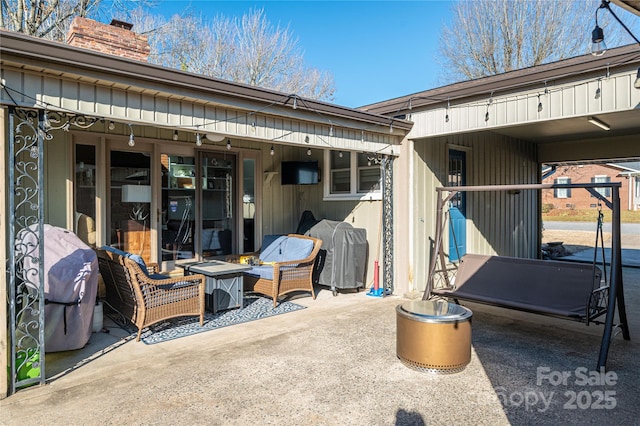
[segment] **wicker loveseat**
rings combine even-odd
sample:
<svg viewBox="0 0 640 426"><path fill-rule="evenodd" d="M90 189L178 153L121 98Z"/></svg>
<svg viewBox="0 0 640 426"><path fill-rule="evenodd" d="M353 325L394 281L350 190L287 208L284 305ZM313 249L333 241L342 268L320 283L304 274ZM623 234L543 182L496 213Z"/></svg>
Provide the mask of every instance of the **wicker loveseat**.
<svg viewBox="0 0 640 426"><path fill-rule="evenodd" d="M184 316L199 316L201 326L203 325L205 308L205 277L201 275L191 275L171 278L157 274L157 264L145 264L141 257L129 254L110 247L95 250L98 256L99 268L106 287L106 303L138 328L137 342L139 341L143 328L169 318Z"/></svg>
<svg viewBox="0 0 640 426"><path fill-rule="evenodd" d="M312 275L315 261L322 244L322 240L311 237L295 234L290 234L286 236L279 236L267 245L263 244L259 257L259 264L244 273L244 291L260 293L273 298L274 306L277 306L278 297L296 291L310 291L314 300L316 296L313 286Z"/></svg>

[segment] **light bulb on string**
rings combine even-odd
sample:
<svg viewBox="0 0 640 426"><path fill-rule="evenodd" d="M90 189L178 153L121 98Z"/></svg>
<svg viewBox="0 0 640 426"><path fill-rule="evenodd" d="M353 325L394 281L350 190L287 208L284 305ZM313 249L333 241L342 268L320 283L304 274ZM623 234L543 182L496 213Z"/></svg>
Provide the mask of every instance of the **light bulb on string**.
<svg viewBox="0 0 640 426"><path fill-rule="evenodd" d="M196 133L196 146L201 146L202 144L202 139L200 133Z"/></svg>
<svg viewBox="0 0 640 426"><path fill-rule="evenodd" d="M229 138L227 141L226 147L228 151L229 150L231 149L231 142Z"/></svg>
<svg viewBox="0 0 640 426"><path fill-rule="evenodd" d="M306 154L308 155L306 156L311 156L312 153L311 148L308 148Z"/></svg>
<svg viewBox="0 0 640 426"><path fill-rule="evenodd" d="M130 135L128 145L131 147L135 146L135 141L134 136L133 129L131 124L129 124L130 130Z"/></svg>
<svg viewBox="0 0 640 426"><path fill-rule="evenodd" d="M274 147L272 144L270 150L270 155L273 156L274 156L275 152Z"/></svg>
<svg viewBox="0 0 640 426"><path fill-rule="evenodd" d="M174 130L172 138L175 141L179 140L178 139L178 130Z"/></svg>
<svg viewBox="0 0 640 426"><path fill-rule="evenodd" d="M543 108L543 105L540 98L540 94L536 95L538 96L538 112L542 112Z"/></svg>
<svg viewBox="0 0 640 426"><path fill-rule="evenodd" d="M445 118L445 122L449 123L449 116L450 102L448 98L447 103L447 105Z"/></svg>

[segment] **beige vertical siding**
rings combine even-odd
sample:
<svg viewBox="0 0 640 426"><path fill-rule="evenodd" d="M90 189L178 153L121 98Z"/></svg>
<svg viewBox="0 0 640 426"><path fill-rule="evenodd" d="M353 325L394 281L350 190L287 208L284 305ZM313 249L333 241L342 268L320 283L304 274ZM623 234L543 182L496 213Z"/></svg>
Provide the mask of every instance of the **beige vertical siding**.
<svg viewBox="0 0 640 426"><path fill-rule="evenodd" d="M261 141L270 141L320 149L335 147L343 150L390 153L393 144L397 144L405 134L401 131L389 132L389 127L356 122L347 118L327 117L318 112L299 109L294 112L288 107L276 104L266 106L262 103L246 103L237 109L219 106L229 104L229 99L216 97L208 94L189 94L185 93L154 90L137 87L109 84L107 88L104 82L74 80L62 77L43 75L35 72L7 67L1 70L6 86L18 92L10 99L3 90L0 94L0 101L10 104L15 100L21 106L32 107L38 102L49 104L51 109L57 109L110 119L126 124L131 123L136 131L146 125L160 128L183 127L186 132L215 132L225 134L232 138Z"/></svg>
<svg viewBox="0 0 640 426"><path fill-rule="evenodd" d="M412 247L415 253L414 278L414 289L423 290L428 270L430 240L435 239L436 187L445 185L447 172L449 147L463 147L467 152L467 185L529 184L538 182L539 175L535 144L487 132L480 132L471 134L455 135L425 139L415 141L414 172L414 218L415 240ZM539 194L535 191L524 191L518 194L511 194L504 192L467 193L467 251L472 253L505 255L534 258L538 256L539 246ZM445 247L448 251L448 232L445 228Z"/></svg>
<svg viewBox="0 0 640 426"><path fill-rule="evenodd" d="M604 77L605 73L578 78L570 76L553 82L547 87L541 81L539 86L525 90L518 88L511 93L492 96L488 94L483 98L458 101L452 101L448 109L445 103L437 108L422 111L414 111L411 115L411 120L415 123L408 137L414 140L459 132L480 131L488 131L511 125L537 123L543 126L546 121L631 110L635 110L640 102L640 92L633 86L637 75L637 65L628 64L624 67L618 68L608 77ZM601 89L600 96L595 97L597 88ZM543 106L542 111L537 110L539 101ZM449 122L444 119L447 113L450 118ZM485 115L488 111L489 117L485 121Z"/></svg>
<svg viewBox="0 0 640 426"><path fill-rule="evenodd" d="M335 148L347 151L389 153L403 136L403 132L390 132L386 126L373 126L337 117L325 121L318 113L300 110L293 112L276 104L266 109L263 104L242 103L242 109L220 107L229 99L219 99L209 95L161 92L160 87L152 89L85 79L75 79L41 74L36 71L6 67L1 72L7 86L25 95L16 94L13 99L5 98L5 90L0 96L3 102L12 103L14 99L22 107L32 107L41 102L66 110L115 121L116 127L113 131L106 130L103 123L98 123L87 131L127 137L131 123L137 142L179 144L195 141L195 131L224 133L231 138L234 149L255 149L261 152L262 172L280 172L280 161L315 159L325 168L323 150ZM373 275L372 266L379 249L381 201L323 201L323 184L304 186L281 186L279 173L269 180L262 175L262 234L294 232L304 210L311 210L316 218L346 221L355 227L367 229L369 242L369 263L367 283ZM55 131L54 140L47 144L45 156L47 164L45 214L47 222L59 226L68 226L72 193L70 183L72 178L71 141L65 132ZM180 142L171 141L173 127L180 127ZM276 154L272 157L269 153L271 143L275 143ZM312 148L312 156L306 156L307 147ZM330 137L330 123L334 128ZM73 127L72 132L82 132Z"/></svg>

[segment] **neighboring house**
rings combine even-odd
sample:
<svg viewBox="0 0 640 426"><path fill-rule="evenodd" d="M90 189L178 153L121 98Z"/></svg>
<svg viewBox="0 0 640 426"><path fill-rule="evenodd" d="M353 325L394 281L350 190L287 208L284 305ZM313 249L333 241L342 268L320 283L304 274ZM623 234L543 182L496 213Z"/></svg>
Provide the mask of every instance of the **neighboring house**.
<svg viewBox="0 0 640 426"><path fill-rule="evenodd" d="M419 294L425 287L435 228L436 186L541 183L540 164L640 157L636 144L640 133L640 90L634 88L640 57L636 45L611 50L601 57L586 56L451 85L354 109L147 64L145 40L126 29L79 20L70 41L97 38L101 33L120 32L115 39L135 39L135 48L118 52L121 57L1 31L0 58L3 89L0 95L3 158L16 154L5 161L1 187L6 195L1 198L3 254L9 260L14 253L12 230L40 220L79 232L79 214L93 218L92 233L97 245L117 245L135 251L169 271L175 268L175 259L196 259L258 249L263 235L294 232L304 211L309 210L318 218L341 220L366 230L369 249L366 283L371 283L374 262L380 260L383 286L398 295ZM537 258L540 253L540 193L536 191L467 194L454 200L464 235L458 242L465 251ZM321 179L312 185L283 185L283 165L310 160L317 163ZM5 318L16 319L15 306L0 304L0 358L6 358ZM593 125L587 119L596 116L611 126L609 132ZM36 164L40 177L24 165ZM9 206L19 196L23 197L11 212ZM37 296L28 301L37 312ZM0 298L7 300L5 287L0 287ZM0 398L4 370L0 367ZM16 273L9 263L6 276Z"/></svg>
<svg viewBox="0 0 640 426"><path fill-rule="evenodd" d="M635 211L640 209L640 162L632 162L630 163L581 164L558 165L553 167L547 172L547 177L541 182L548 184L592 183L603 182L621 182L620 201L621 209ZM574 191L564 188L542 191L542 207L544 212L553 209L560 210L598 208L597 199L586 191ZM610 190L602 188L597 190L604 196L611 197Z"/></svg>

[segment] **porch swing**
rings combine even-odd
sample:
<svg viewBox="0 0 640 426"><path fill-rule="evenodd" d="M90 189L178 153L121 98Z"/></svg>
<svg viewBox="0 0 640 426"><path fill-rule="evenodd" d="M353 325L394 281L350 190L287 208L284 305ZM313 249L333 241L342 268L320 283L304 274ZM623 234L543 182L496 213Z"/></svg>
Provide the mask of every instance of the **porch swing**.
<svg viewBox="0 0 640 426"><path fill-rule="evenodd" d="M621 184L617 182L605 183L504 185L488 186L446 187L435 188L438 194L435 243L423 300L438 297L469 301L581 322L587 325L592 323L604 326L597 367L605 367L614 328L621 331L625 340L630 340L624 298L621 261L619 188ZM612 211L612 238L610 274L607 274L602 226L604 216L600 208L598 213L594 259L591 265L553 260L530 259L492 255L464 254L457 264L446 261L446 254L443 247L444 207L458 192L542 190L555 188L584 188ZM596 188L611 188L611 201L602 195ZM599 245L602 252L602 265L597 266L597 254ZM619 323L614 325L615 304L618 303Z"/></svg>

